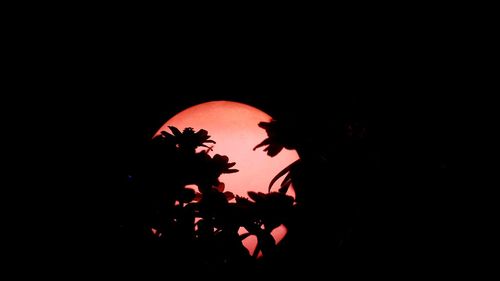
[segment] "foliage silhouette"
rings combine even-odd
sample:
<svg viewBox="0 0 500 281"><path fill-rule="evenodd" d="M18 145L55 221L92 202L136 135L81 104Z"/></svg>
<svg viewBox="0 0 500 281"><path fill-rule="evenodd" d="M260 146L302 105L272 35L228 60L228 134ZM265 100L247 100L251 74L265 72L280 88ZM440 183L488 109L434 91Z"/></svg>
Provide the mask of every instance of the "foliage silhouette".
<svg viewBox="0 0 500 281"><path fill-rule="evenodd" d="M311 124L286 120L262 122L257 125L266 131L267 138L255 146L254 151L262 147L269 157L275 157L284 149L295 149L301 158L286 167L271 180L268 193L247 192L248 197L237 196L225 190L225 184L219 181L220 174L237 172L238 164L230 161L228 156L208 154L216 140L211 140L208 132L202 129L196 132L191 128L186 128L182 131L174 127L169 127L171 132L161 132L146 145L141 162L130 183L138 195L131 202L140 202L133 215L137 220L129 220L129 233L139 233L140 237L153 244L159 254L167 252L177 265L194 264L211 272L250 270L260 269L269 272L284 272L281 268L285 265L298 269L304 266L303 257L319 264L318 256L340 254L347 247L352 247L353 231L357 222L356 190L361 184L357 178L351 178L352 171L360 168L364 160L351 161L356 151L363 149L367 135L366 129L361 123L348 120L336 123L336 127L321 136L302 130ZM283 224L289 232L280 245L276 244L271 232ZM251 236L257 239L257 249L251 254L241 242ZM282 177L278 191L273 191L271 187ZM294 189L297 198L286 195L290 188ZM290 253L290 244L298 249ZM249 233L239 234L240 228L244 229ZM325 240L332 246L324 247ZM315 128L315 132L321 132L321 128Z"/></svg>
<svg viewBox="0 0 500 281"><path fill-rule="evenodd" d="M230 193L219 179L220 174L235 172L239 163L232 164L231 156L207 154L214 143L209 136L209 132L170 128L170 132L163 132L145 145L127 183L129 195L122 221L121 236L124 242L136 241L140 249L148 249L140 254L141 258L157 261L157 268L175 270L182 266L201 274L229 272L246 276L252 272L271 272L292 277L298 272L345 272L350 274L353 270L368 272L379 266L386 272L405 263L405 259L398 257L410 257L436 243L432 238L426 238L428 228L418 212L425 212L423 216L438 225L437 219L433 217L432 208L426 211L421 205L431 193L419 193L418 189L426 185L425 180L417 180L424 169L417 167L425 161L413 162L412 155L426 150L417 141L398 144L398 132L393 132L395 124L371 119L372 123L347 113L329 119L308 117L299 110L294 110L297 116L278 116L279 120L256 124L266 131L268 137L255 145L255 150L262 149L271 157L278 155L283 149L295 149L301 158L276 175L270 183L269 193L251 192L243 197ZM286 226L288 233L278 246L269 234L280 225ZM242 244L242 240L254 238L258 241L258 250L251 254ZM296 192L295 200L285 194L292 188ZM239 235L241 227L249 233ZM393 257L384 259L388 254Z"/></svg>
<svg viewBox="0 0 500 281"><path fill-rule="evenodd" d="M206 144L216 144L204 129L196 132L191 128L186 128L182 131L170 126L171 133L163 131L148 144L143 159L143 169L134 176L131 182L134 188L142 191L141 195L133 200L141 202L139 209L140 218L136 220L136 224L129 227L142 234L143 238L159 245L175 245L176 251L182 252L186 249L195 249L189 253L202 258L200 263L212 268L237 267L241 266L252 267L259 253L266 257L272 255L277 245L271 234L273 230L289 220L294 203L294 198L283 193L273 192L268 194L251 192L248 193L249 198L237 196L225 189L225 185L218 179L221 174L238 172L234 162L230 162L228 157L217 154L212 157L208 154L210 147ZM257 239L257 248L252 256L241 242L253 234ZM249 232L240 236L238 231L242 227ZM197 190L190 188L194 184ZM206 150L196 150L201 147Z"/></svg>

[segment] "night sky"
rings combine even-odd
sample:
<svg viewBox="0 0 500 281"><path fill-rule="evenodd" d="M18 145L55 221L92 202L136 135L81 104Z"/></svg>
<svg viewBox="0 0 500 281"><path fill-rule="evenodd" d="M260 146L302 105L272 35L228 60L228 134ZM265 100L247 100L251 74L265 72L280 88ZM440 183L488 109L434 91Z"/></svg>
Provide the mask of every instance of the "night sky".
<svg viewBox="0 0 500 281"><path fill-rule="evenodd" d="M54 264L67 264L76 271L103 268L118 273L123 267L109 264L118 259L124 265L139 264L142 258L133 251L145 251L118 239L119 232L122 184L137 165L141 149L164 122L183 109L202 102L217 100L237 101L257 107L279 120L289 120L299 128L296 134L308 134L322 146L336 137L346 121L366 128L369 139L362 151L350 151L356 156L344 171L336 162L327 167L332 174L340 167L341 182L361 186L357 204L362 218L351 246L342 254L346 259L340 262L346 274L357 272L366 277L377 271L383 276L397 267L413 277L412 272L430 272L437 268L445 271L452 268L443 266L442 260L464 261L458 256L469 250L463 238L462 225L470 219L463 188L458 188L460 171L466 168L468 156L460 144L470 136L463 128L467 122L462 113L474 111L471 104L463 108L465 97L477 90L479 78L470 73L471 58L460 56L464 51L456 47L461 39L457 32L442 33L443 29L430 29L418 33L416 27L385 29L368 26L352 28L359 31L327 36L318 30L311 33L301 30L306 39L299 40L298 35L288 34L286 41L269 35L263 42L240 36L232 40L206 35L196 40L178 40L186 37L172 34L163 36L164 44L153 32L131 27L125 30L102 29L90 41L69 40L78 47L65 49L59 59L50 61L56 70L47 72L47 79L38 78L37 85L54 93L66 93L61 97L45 97L57 110L49 112L47 123L58 125L40 130L60 136L51 146L64 147L59 168L50 170L55 188L35 193L49 198L35 204L49 206L47 214L39 212L35 229L42 230L30 245L40 259L50 250L56 251ZM306 274L319 269L320 252L313 251L317 264L300 268ZM297 258L308 245L304 244L288 250ZM316 182L335 185L335 181L321 176ZM51 150L45 147L41 159L52 156ZM88 261L81 263L73 260L88 255ZM316 232L321 233L325 228L317 226Z"/></svg>

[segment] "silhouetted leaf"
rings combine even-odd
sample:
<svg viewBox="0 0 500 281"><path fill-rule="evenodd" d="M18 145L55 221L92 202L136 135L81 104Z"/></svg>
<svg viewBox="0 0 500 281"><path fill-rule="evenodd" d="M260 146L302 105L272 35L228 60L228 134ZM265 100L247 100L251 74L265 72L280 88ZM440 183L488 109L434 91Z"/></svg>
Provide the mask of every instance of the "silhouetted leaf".
<svg viewBox="0 0 500 281"><path fill-rule="evenodd" d="M264 194L260 192L258 193L251 191L249 192L248 193L249 197L256 202L263 200L265 198L265 194Z"/></svg>
<svg viewBox="0 0 500 281"><path fill-rule="evenodd" d="M259 127L264 129L267 130L271 127L272 122L259 122L258 125Z"/></svg>
<svg viewBox="0 0 500 281"><path fill-rule="evenodd" d="M171 138L175 137L171 134L165 131L161 131L161 132L160 134L165 137L167 138Z"/></svg>
<svg viewBox="0 0 500 281"><path fill-rule="evenodd" d="M268 147L263 150L266 151L267 151L268 156L273 157L277 155L282 151L284 147L283 146L275 145L269 145Z"/></svg>
<svg viewBox="0 0 500 281"><path fill-rule="evenodd" d="M242 240L243 240L247 238L252 235L254 235L250 233L246 233L244 234L243 234L239 236L241 241Z"/></svg>
<svg viewBox="0 0 500 281"><path fill-rule="evenodd" d="M275 176L271 181L269 185L268 189L269 193L274 183L281 177L287 173L296 165L300 162L300 159L299 159L295 161L288 166L286 167Z"/></svg>
<svg viewBox="0 0 500 281"><path fill-rule="evenodd" d="M228 163L229 159L228 157L224 155L216 154L214 157L214 159L218 159L223 162Z"/></svg>
<svg viewBox="0 0 500 281"><path fill-rule="evenodd" d="M252 256L254 259L258 259L257 258L261 250L261 244L259 243L257 243L257 245Z"/></svg>
<svg viewBox="0 0 500 281"><path fill-rule="evenodd" d="M220 182L216 188L217 191L222 192L223 192L225 188L225 184L222 182Z"/></svg>
<svg viewBox="0 0 500 281"><path fill-rule="evenodd" d="M266 139L257 145L253 148L254 151L259 148L266 145L269 145L271 141L269 138L266 138Z"/></svg>
<svg viewBox="0 0 500 281"><path fill-rule="evenodd" d="M247 192L247 193L252 200L253 198L254 202L258 196L256 192L250 191L251 192Z"/></svg>
<svg viewBox="0 0 500 281"><path fill-rule="evenodd" d="M262 252L264 256L271 254L275 249L276 245L276 242L274 238L270 233L266 232L262 232L257 236L258 240L258 243Z"/></svg>
<svg viewBox="0 0 500 281"><path fill-rule="evenodd" d="M174 135L174 136L178 137L182 136L182 134L180 130L173 126L168 126Z"/></svg>
<svg viewBox="0 0 500 281"><path fill-rule="evenodd" d="M227 200L229 201L235 198L235 195L231 192L227 191L223 193L225 194L223 195L225 195Z"/></svg>
<svg viewBox="0 0 500 281"><path fill-rule="evenodd" d="M292 174L290 173L288 173L283 180L281 184L281 186L285 185L287 182L291 180L292 176Z"/></svg>
<svg viewBox="0 0 500 281"><path fill-rule="evenodd" d="M286 194L288 192L289 188L291 185L292 181L291 180L286 183L287 184L282 185L278 191L281 193Z"/></svg>
<svg viewBox="0 0 500 281"><path fill-rule="evenodd" d="M282 183L281 184L281 188L280 186L279 192L286 194L289 188L292 183L292 174L290 171L285 177Z"/></svg>

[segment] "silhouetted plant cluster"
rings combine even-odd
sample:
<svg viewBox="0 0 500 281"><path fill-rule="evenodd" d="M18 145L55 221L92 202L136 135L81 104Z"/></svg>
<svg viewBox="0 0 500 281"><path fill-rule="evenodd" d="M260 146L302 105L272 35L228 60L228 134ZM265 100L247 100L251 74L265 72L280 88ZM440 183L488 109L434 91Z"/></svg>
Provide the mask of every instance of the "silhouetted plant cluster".
<svg viewBox="0 0 500 281"><path fill-rule="evenodd" d="M212 266L221 266L235 264L252 264L260 253L265 257L272 255L276 247L276 242L270 232L283 224L287 224L294 206L294 198L287 195L284 189L279 192L264 193L248 192L248 198L237 196L225 189L225 184L219 181L220 174L237 173L234 162L230 162L228 157L217 154L213 156L209 155L210 145L215 144L206 131L202 129L196 132L191 128L185 128L182 132L177 128L170 126L171 133L163 131L148 144L142 172L133 177L133 181L136 189L141 189L140 198L135 198L141 202L136 228L142 229L143 236L148 240L175 246L179 251L189 250L204 263L208 263ZM252 256L242 243L244 239L254 234L258 242L257 247ZM239 235L240 228L244 228L248 233ZM273 157L280 151L273 151Z"/></svg>
<svg viewBox="0 0 500 281"><path fill-rule="evenodd" d="M163 131L147 144L139 165L129 179L132 197L125 225L126 232L134 237L134 241L148 241L160 256L167 252L170 258L185 257L180 263L195 263L214 270L221 269L255 268L263 264L273 267L273 262L284 258L289 262L295 263L300 252L291 255L278 246L271 232L282 224L288 229L287 244L302 247L306 258L316 255L324 245L322 241L328 240L333 249L325 250L329 254L337 252L342 245L346 245L355 222L356 210L356 192L362 184L362 178L352 176L354 171L359 170L364 160L355 156L364 148L367 130L361 124L349 121L324 134L303 133L304 124L272 121L257 124L267 132L267 138L255 146L254 150L263 147L268 156L274 157L284 149L295 149L301 158L278 173L270 182L268 193L248 192L247 197L240 197L226 190L219 178L222 174L238 172L236 163L230 161L227 156L209 153L215 143L204 129L195 132L192 128L179 129L171 126L169 132ZM257 240L257 249L251 254L243 245L243 240L253 235ZM292 186L297 198L285 195ZM273 185L282 178L280 187L274 192ZM321 228L328 224L328 232Z"/></svg>

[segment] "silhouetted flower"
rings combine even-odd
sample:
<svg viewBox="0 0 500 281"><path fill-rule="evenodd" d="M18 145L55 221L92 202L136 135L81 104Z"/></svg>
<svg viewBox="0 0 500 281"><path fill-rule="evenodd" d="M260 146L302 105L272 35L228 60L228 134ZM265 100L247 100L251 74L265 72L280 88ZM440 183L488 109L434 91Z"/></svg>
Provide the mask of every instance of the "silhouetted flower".
<svg viewBox="0 0 500 281"><path fill-rule="evenodd" d="M273 157L280 153L283 148L292 149L296 147L297 143L296 139L297 137L296 132L291 128L286 126L282 123L273 120L269 122L259 122L258 126L266 130L268 137L263 141L253 148L255 149L265 146L264 151L266 151L269 156Z"/></svg>
<svg viewBox="0 0 500 281"><path fill-rule="evenodd" d="M237 163L233 162L229 163L229 158L226 156L224 156L217 154L213 157L213 164L219 176L223 173L227 174L228 173L235 173L239 171L240 170L234 169L230 169Z"/></svg>
<svg viewBox="0 0 500 281"><path fill-rule="evenodd" d="M260 252L266 255L271 254L276 247L276 242L271 234L272 230L282 224L286 224L290 209L293 205L294 199L284 193L249 193L251 200L236 196L231 192L225 190L225 184L219 181L219 177L223 174L239 172L234 167L237 163L229 161L229 157L217 154L211 157L208 150L197 151L197 147L209 147L206 145L213 142L205 129L195 132L191 127L181 131L170 125L171 133L163 131L147 146L145 162L140 174L134 182L144 184L141 206L141 218L137 226L137 231L146 230L154 241L167 241L178 242L177 249L181 251L184 247L200 247L200 252L216 247L221 252L214 257L207 254L206 261L213 264L242 260L247 261L251 256L243 245L238 231L242 227L249 231L249 235L256 235L258 242L258 250L254 253L255 259ZM278 136L282 131L272 123L261 123L260 126L268 131L269 139L259 146L269 145L266 150L270 156L275 156L283 147L292 148ZM188 188L189 185L197 185L198 191ZM284 182L289 183L291 178L287 177Z"/></svg>
<svg viewBox="0 0 500 281"><path fill-rule="evenodd" d="M165 131L161 131L161 136L166 140L174 143L179 148L185 150L194 151L198 147L204 147L211 148L208 146L204 143L211 143L215 144L215 141L211 140L206 130L202 129L196 132L191 127L185 128L182 132L174 126L169 126L169 127L173 134L171 134Z"/></svg>
<svg viewBox="0 0 500 281"><path fill-rule="evenodd" d="M264 224L267 230L271 230L279 226L286 218L290 211L293 206L294 198L285 194L278 192L265 193L259 192L247 192L250 198L255 201L255 206L257 214L260 219Z"/></svg>
<svg viewBox="0 0 500 281"><path fill-rule="evenodd" d="M304 136L296 133L297 129L292 125L271 120L270 122L261 122L257 125L266 130L268 137L254 148L254 150L261 147L266 146L264 149L270 157L273 157L280 153L284 148L289 149L298 149L300 144L304 142ZM292 183L292 175L291 171L296 169L302 161L299 159L294 162L285 168L272 179L267 190L270 192L273 185L280 177L285 176L281 184L280 193L286 194Z"/></svg>
<svg viewBox="0 0 500 281"><path fill-rule="evenodd" d="M204 193L209 190L213 187L217 187L220 183L218 179L222 174L229 173L235 173L239 171L236 169L230 169L237 163L233 162L229 162L229 158L227 156L223 156L216 154L213 158L205 152L201 152L196 154L195 163L191 166L193 169L193 183L198 185L200 192Z"/></svg>

